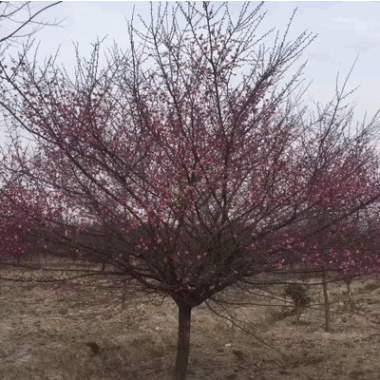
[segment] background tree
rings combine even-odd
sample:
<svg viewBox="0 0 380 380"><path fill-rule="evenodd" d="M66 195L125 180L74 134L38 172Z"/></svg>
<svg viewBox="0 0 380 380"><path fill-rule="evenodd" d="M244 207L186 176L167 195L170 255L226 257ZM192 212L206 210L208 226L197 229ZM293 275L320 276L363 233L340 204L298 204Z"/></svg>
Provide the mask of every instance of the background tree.
<svg viewBox="0 0 380 380"><path fill-rule="evenodd" d="M109 272L129 279L143 290L169 295L178 305L179 315L178 346L174 379L185 380L189 353L191 310L232 284L248 281L255 275L277 268L286 256L286 249L301 249L303 241L311 234L337 225L379 199L377 152L368 143L373 140L376 119L356 132L352 131L350 114L344 114L341 104L345 99L343 95L334 100L334 113L326 109L314 117L300 102L303 93L299 81L303 66L286 82L280 85L284 75L314 37L303 32L294 42L286 41L290 25L282 38L278 33L270 50L260 44L267 35L257 38L256 32L264 17L260 13L262 5L248 12L249 4L244 4L236 22L231 18L226 4L215 10L207 1L201 5L177 3L169 16L169 7L160 7L141 33L129 24L130 50L124 52L116 48L108 55L108 67L99 67L99 44L95 44L92 57L88 61L79 59L74 81L52 59L40 70L35 62L24 61L15 74L0 64L7 90L1 93L0 104L11 117L7 122L15 142L3 154L1 171L4 182L11 184L18 178L22 178L23 202L9 192L2 193L14 208L14 224L27 213L30 231L38 231L42 226L50 232L42 237L53 255L63 254L50 241L73 250L73 254L91 262L105 263L112 268ZM311 231L304 227L313 211L333 198L334 217ZM28 148L21 143L21 131L32 139ZM311 254L305 245L300 254L305 261ZM345 179L344 192L337 185L337 178ZM28 203L37 206L29 214ZM353 156L356 170L350 167Z"/></svg>
<svg viewBox="0 0 380 380"><path fill-rule="evenodd" d="M62 22L55 20L51 22L43 20L41 17L45 11L61 3L60 1L41 6L27 2L8 2L0 1L0 59L2 63L2 71L7 67L5 54L9 48L18 45L28 46L31 37L35 36L43 27L50 26L57 26ZM30 203L20 211L22 215L16 216L13 201L5 194L12 194L12 198L20 202L23 198L28 199L32 198L21 191L25 190L20 185L20 176L14 176L11 181L7 173L1 172L2 181L0 184L0 233L2 240L0 251L1 256L20 257L30 245L25 236L30 226L30 219L24 217L27 209L31 210ZM4 84L1 84L2 91L6 91ZM18 63L23 63L20 55ZM11 69L17 72L17 68Z"/></svg>
<svg viewBox="0 0 380 380"><path fill-rule="evenodd" d="M347 127L347 122L353 120L353 111L342 103L345 98L344 89L347 83L347 77L341 91L337 83L335 102L330 102L325 109L319 112L317 121L319 125L317 139L320 141L308 150L308 157L314 170L310 185L309 214L299 225L293 225L291 235L294 242L290 259L283 258L282 264L295 260L303 263L308 271L322 272L323 293L325 301L326 331L329 331L329 305L327 287L327 272L333 272L348 283L363 273L376 274L379 267L379 257L373 237L378 228L372 222L375 215L373 207L378 202L373 202L377 196L377 183L372 180L378 176L377 160L371 151L369 137L363 126L358 125L356 130L361 132L354 135ZM363 194L368 196L367 206L363 207ZM333 115L333 123L328 119L324 115ZM346 210L351 210L348 215Z"/></svg>

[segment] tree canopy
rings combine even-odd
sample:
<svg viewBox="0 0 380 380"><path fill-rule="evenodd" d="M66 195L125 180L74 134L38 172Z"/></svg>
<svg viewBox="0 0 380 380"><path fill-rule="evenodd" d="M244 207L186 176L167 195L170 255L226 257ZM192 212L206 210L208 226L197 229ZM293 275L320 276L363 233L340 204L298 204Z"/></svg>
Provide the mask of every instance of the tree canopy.
<svg viewBox="0 0 380 380"><path fill-rule="evenodd" d="M351 257L355 266L363 262L379 264L377 257L363 245L341 244L351 236L354 219L362 216L379 200L379 186L376 117L368 124L353 126L353 111L347 107L345 84L336 90L336 98L313 114L302 101L303 89L300 85L303 64L287 83L281 80L315 36L304 32L293 42L286 41L289 28L283 35L277 34L274 45L268 50L263 43L266 36L257 37L257 29L263 20L262 5L249 12L249 4L243 5L237 21L231 17L226 4L216 10L206 1L202 5L178 3L169 15L169 6L161 7L142 33L129 24L130 46L126 52L116 47L109 54L106 68L99 65L100 44L96 43L90 60L79 59L74 81L52 58L42 67L24 57L10 70L0 63L1 79L0 105L6 114L13 143L2 152L1 179L3 186L1 195L9 208L3 208L1 217L12 216L2 228L3 235L12 236L10 226L17 226L21 219L31 232L43 228L54 232L43 237L74 248L74 253L84 259L109 264L119 273L137 282L142 288L170 295L179 307L179 342L175 379L185 379L189 345L191 309L227 287L283 265L293 253L292 260L315 263L319 243L309 244L316 236L331 235L330 255L343 255L340 259L327 261L327 265L338 269ZM26 147L20 136L26 134L32 143ZM364 234L367 226L363 223L357 226ZM179 16L185 20L184 26L179 24ZM62 251L51 249L57 256Z"/></svg>

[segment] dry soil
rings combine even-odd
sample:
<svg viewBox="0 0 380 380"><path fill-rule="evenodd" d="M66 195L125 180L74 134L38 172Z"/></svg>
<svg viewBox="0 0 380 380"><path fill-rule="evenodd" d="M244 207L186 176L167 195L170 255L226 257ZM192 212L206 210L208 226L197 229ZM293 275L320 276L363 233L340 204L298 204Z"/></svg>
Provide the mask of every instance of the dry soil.
<svg viewBox="0 0 380 380"><path fill-rule="evenodd" d="M93 288L89 282L74 286L59 288L52 283L42 284L35 281L46 276L46 272L4 268L0 272L3 278L24 279L20 282L2 280L0 295L0 380L169 380L176 353L177 323L177 308L171 300L127 293L124 310L121 304L122 289ZM332 303L331 333L324 332L324 316L320 285L310 286L313 306L303 311L302 315L291 314L292 305L283 301L280 285L267 288L276 298L268 298L263 290L243 297L237 289L231 289L218 297L255 303L228 309L244 331L226 319L228 312L219 307L213 306L222 317L218 317L204 305L194 309L193 313L188 380L279 380L283 379L312 380L378 380L380 376L379 350L380 346L380 281L373 279L357 280L351 285L355 306L351 311L344 283L338 282L328 284ZM312 278L308 283L318 281Z"/></svg>

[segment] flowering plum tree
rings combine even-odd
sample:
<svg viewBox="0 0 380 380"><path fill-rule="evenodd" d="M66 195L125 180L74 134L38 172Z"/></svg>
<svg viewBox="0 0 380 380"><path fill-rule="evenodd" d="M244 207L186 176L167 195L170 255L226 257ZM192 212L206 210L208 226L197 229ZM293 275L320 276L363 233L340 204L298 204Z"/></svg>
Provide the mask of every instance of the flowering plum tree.
<svg viewBox="0 0 380 380"><path fill-rule="evenodd" d="M9 197L7 197L2 194L0 201L0 233L2 238L2 242L0 250L0 255L3 261L6 257L10 258L19 257L23 255L27 246L25 238L25 232L29 227L29 225L23 217L18 217L15 213L15 209L12 204L9 204ZM11 189L13 197L15 195L16 189ZM24 223L20 222L24 221Z"/></svg>
<svg viewBox="0 0 380 380"><path fill-rule="evenodd" d="M338 92L331 111L327 109L314 116L301 106L299 80L303 66L287 82L280 84L284 74L313 39L312 35L302 34L293 42L287 42L288 29L282 38L277 33L272 50L267 51L256 34L264 16L260 14L262 4L249 13L249 4L244 5L237 19L231 18L227 4L215 10L206 1L202 6L178 3L169 17L169 7L160 8L142 33L129 24L130 48L126 53L116 48L109 54L106 68L99 66L99 44L95 45L92 57L87 61L79 59L74 81L51 59L41 71L35 62L26 62L15 77L3 67L0 104L10 117L9 124L15 143L3 154L2 173L22 178L24 187L32 195L23 203L10 193L6 194L16 209L28 214L28 205L39 205L38 212L29 214L29 227L44 225L54 232L54 240L69 245L84 259L107 264L143 289L170 295L179 308L179 337L174 379L185 380L189 353L191 310L228 286L277 267L286 249L298 249L309 234L338 225L377 200L379 195L376 151L370 145L376 120L354 133L350 127L351 116L343 107L345 96ZM305 222L320 205L328 208L332 202L335 213L332 219L312 231L305 228ZM31 142L27 148L21 143L17 130L28 135ZM301 251L304 260L308 260L310 253L307 247ZM15 220L23 219L22 212L13 214Z"/></svg>
<svg viewBox="0 0 380 380"><path fill-rule="evenodd" d="M2 68L6 67L4 56L6 51L12 46L20 43L33 36L44 27L49 26L57 26L61 23L55 19L53 22L44 21L40 16L50 8L59 4L60 1L42 6L34 6L29 2L0 2L0 26L2 29L0 36L0 56L2 63ZM31 219L24 218L26 209L16 211L16 203L5 195L12 193L12 198L19 200L23 199L26 200L31 198L22 193L22 187L19 186L18 176L14 177L9 183L9 176L1 172L2 182L0 185L0 233L2 241L0 249L0 254L2 257L7 256L11 258L18 257L24 253L28 245L26 235ZM30 202L27 207L30 209Z"/></svg>
<svg viewBox="0 0 380 380"><path fill-rule="evenodd" d="M338 126L346 120L348 115L344 114L336 118L336 129L327 139L323 139L323 149L317 145L318 151L308 157L313 157L314 177L310 185L308 216L298 224L293 224L287 234L288 238L288 247L292 253L288 257L284 256L280 262L280 267L294 260L303 263L306 271L321 272L325 303L326 331L329 331L329 307L326 272L334 272L347 283L364 272L368 274L376 274L379 268L380 259L375 242L374 235L378 230L378 222L373 223L378 214L374 211L374 205L379 204L373 200L377 197L377 184L375 179L378 175L378 171L375 158L368 148L368 137L364 134L355 137L361 140L360 150L356 140L355 148L348 146L346 136L340 133ZM324 112L331 111L331 103ZM337 100L344 95L337 93ZM335 148L341 139L339 150Z"/></svg>

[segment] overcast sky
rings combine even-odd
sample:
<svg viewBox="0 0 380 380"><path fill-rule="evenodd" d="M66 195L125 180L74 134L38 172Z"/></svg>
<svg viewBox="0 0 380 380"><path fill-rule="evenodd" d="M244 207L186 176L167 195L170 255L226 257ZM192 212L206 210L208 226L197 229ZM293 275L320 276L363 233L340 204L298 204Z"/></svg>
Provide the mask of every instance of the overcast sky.
<svg viewBox="0 0 380 380"><path fill-rule="evenodd" d="M305 79L313 81L308 94L311 100L325 102L332 97L335 87L335 80L339 70L342 80L348 73L356 57L360 56L349 82L349 89L361 85L351 100L356 102L357 116L362 116L367 109L370 117L380 106L380 2L273 2L265 3L263 9L269 11L261 27L262 32L270 29L274 26L283 32L295 7L299 8L293 23L289 39L295 38L306 29L318 34L318 38L304 53L303 59L309 61L305 71ZM77 2L65 1L46 12L44 18L51 20L55 18L66 18L61 28L47 28L38 33L37 39L41 40L40 57L54 52L60 44L60 59L69 68L74 65L75 59L72 41L78 42L82 56L89 56L91 45L98 38L108 36L103 46L110 46L114 41L124 48L128 44L126 19L130 19L135 6L135 14L139 14L149 22L150 12L149 2ZM232 14L238 14L242 6L242 2L228 2ZM252 9L259 3L252 2ZM216 6L221 2L214 2Z"/></svg>

